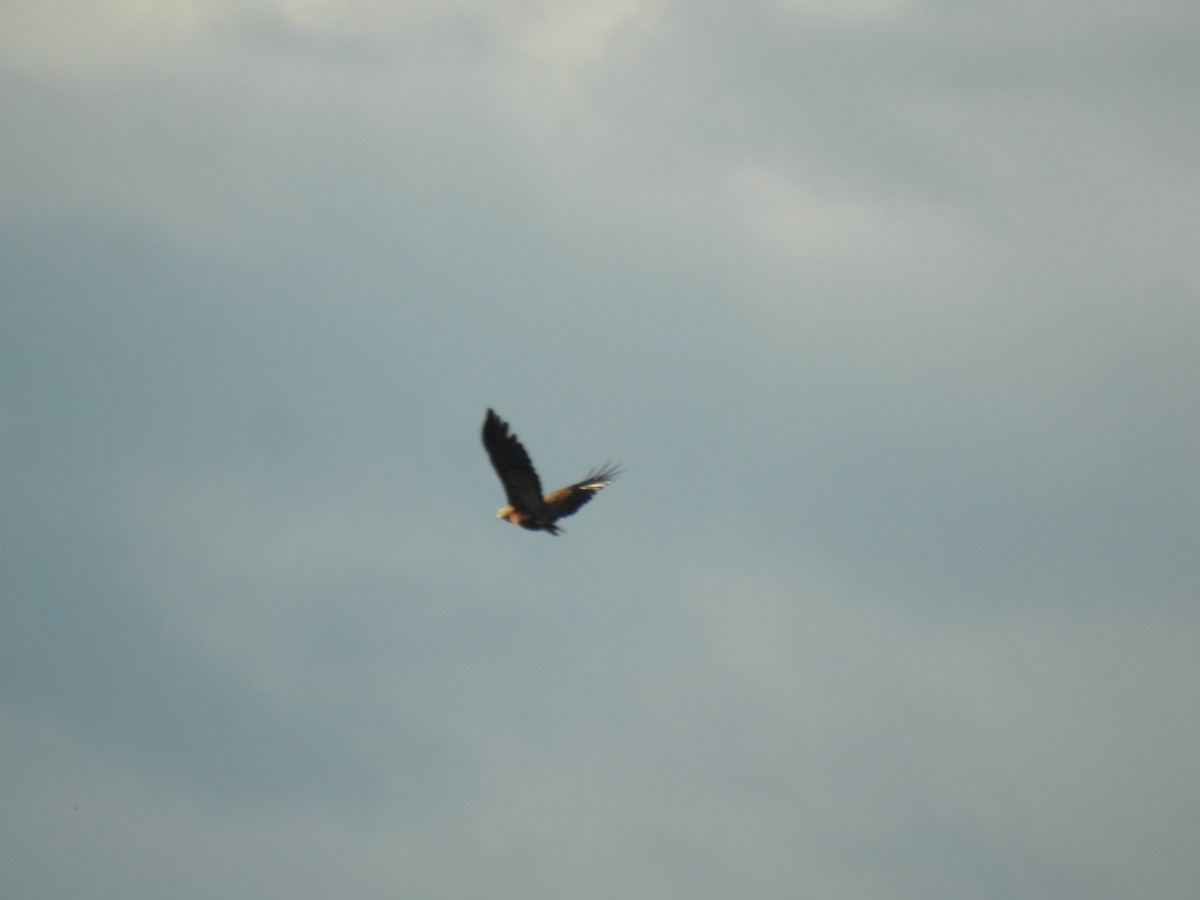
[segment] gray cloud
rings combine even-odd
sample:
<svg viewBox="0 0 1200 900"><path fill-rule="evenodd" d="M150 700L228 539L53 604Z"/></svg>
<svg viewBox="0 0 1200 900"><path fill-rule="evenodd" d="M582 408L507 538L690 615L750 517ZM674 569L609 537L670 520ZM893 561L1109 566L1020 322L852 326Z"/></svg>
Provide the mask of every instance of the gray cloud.
<svg viewBox="0 0 1200 900"><path fill-rule="evenodd" d="M13 896L491 896L1182 897L1194 883L1197 638L1196 334L1194 24L1181 6L855 4L529 4L375 5L178 6L154 15L107 3L67 29L34 4L6 9L2 165L10 175L0 227L1 734L6 827L0 881ZM548 482L561 483L612 457L628 474L551 541L493 520L502 495L477 440L487 405L513 421Z"/></svg>

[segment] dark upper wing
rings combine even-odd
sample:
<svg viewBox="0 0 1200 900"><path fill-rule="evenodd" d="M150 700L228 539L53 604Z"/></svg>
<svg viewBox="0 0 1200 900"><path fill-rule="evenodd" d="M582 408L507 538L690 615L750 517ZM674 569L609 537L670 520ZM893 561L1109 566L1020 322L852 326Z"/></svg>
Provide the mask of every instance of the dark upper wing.
<svg viewBox="0 0 1200 900"><path fill-rule="evenodd" d="M593 471L580 481L552 492L545 497L547 519L554 520L571 515L592 499L597 492L615 480L620 473L619 467L606 465Z"/></svg>
<svg viewBox="0 0 1200 900"><path fill-rule="evenodd" d="M519 511L529 513L539 513L543 506L542 490L539 479L526 451L515 435L509 433L509 426L489 408L482 430L482 440L491 462L504 487L509 504Z"/></svg>

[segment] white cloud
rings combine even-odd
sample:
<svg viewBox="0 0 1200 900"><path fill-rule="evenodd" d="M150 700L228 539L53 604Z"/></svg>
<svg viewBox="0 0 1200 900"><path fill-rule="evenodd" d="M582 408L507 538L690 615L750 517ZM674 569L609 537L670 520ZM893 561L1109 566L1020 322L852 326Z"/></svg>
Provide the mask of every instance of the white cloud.
<svg viewBox="0 0 1200 900"><path fill-rule="evenodd" d="M776 4L784 11L802 16L857 24L887 22L905 14L920 6L916 0L850 0L843 2L836 0L775 0Z"/></svg>
<svg viewBox="0 0 1200 900"><path fill-rule="evenodd" d="M770 265L797 273L812 273L852 267L876 268L882 272L918 272L961 255L971 235L953 208L941 208L919 197L885 196L822 183L821 178L796 176L765 164L747 163L733 170L728 181L731 201L751 232L767 250Z"/></svg>
<svg viewBox="0 0 1200 900"><path fill-rule="evenodd" d="M3 53L11 66L39 76L92 82L113 69L136 69L152 64L162 65L194 52L196 39L212 18L239 5L241 1L155 3L138 0L98 0L92 3L75 0L48 0L44 2L18 2L5 4L0 14Z"/></svg>

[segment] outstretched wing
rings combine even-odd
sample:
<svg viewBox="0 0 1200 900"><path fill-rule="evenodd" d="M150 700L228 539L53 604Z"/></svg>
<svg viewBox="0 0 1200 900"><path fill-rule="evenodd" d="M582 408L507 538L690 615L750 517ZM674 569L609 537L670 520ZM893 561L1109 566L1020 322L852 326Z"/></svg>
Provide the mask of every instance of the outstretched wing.
<svg viewBox="0 0 1200 900"><path fill-rule="evenodd" d="M514 434L510 434L508 425L489 407L482 430L482 441L494 468L503 485L509 504L518 512L540 515L544 504L540 480L525 449Z"/></svg>
<svg viewBox="0 0 1200 900"><path fill-rule="evenodd" d="M571 515L592 499L597 492L614 481L620 473L619 467L607 464L589 473L580 481L552 492L545 496L546 518L551 521Z"/></svg>

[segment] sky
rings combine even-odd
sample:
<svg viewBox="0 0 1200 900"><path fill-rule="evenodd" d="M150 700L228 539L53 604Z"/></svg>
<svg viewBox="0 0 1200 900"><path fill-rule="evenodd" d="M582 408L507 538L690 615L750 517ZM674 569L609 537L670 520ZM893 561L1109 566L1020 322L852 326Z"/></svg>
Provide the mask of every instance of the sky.
<svg viewBox="0 0 1200 900"><path fill-rule="evenodd" d="M1200 875L1200 416L1200 116L1200 14L1192 0L845 0L171 0L9 0L0 14L0 834L0 894L24 899L595 898L1192 898ZM550 488L614 459L626 472L552 538L495 519L505 497L478 440L488 406L513 424Z"/></svg>

